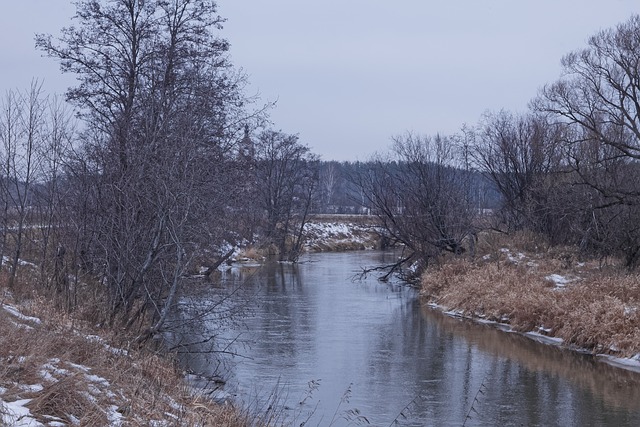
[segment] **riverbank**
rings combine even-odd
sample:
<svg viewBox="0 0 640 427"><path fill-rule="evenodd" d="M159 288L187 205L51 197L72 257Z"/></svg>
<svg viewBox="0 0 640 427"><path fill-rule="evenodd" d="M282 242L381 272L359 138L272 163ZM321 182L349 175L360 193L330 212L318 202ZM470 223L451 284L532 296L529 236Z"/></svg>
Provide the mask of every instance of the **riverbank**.
<svg viewBox="0 0 640 427"><path fill-rule="evenodd" d="M318 215L312 215L311 220L305 225L304 232L305 250L309 252L336 252L356 250L366 250L381 249L385 244L384 231L377 225L375 217L362 215Z"/></svg>
<svg viewBox="0 0 640 427"><path fill-rule="evenodd" d="M247 418L241 411L230 406L216 404L186 382L184 375L168 358L157 355L147 349L126 349L126 341L105 335L105 330L96 330L86 323L62 314L44 297L35 294L15 296L6 287L0 285L0 395L0 426L34 426L93 425L97 426L140 425L168 426L173 425L207 426L220 425L232 427L249 425Z"/></svg>
<svg viewBox="0 0 640 427"><path fill-rule="evenodd" d="M575 248L548 248L544 242L531 235L520 235L513 238L488 233L480 236L479 250L475 260L448 259L437 268L426 273L422 279L422 295L425 301L450 314L498 324L503 328L526 334L533 339L595 354L605 361L635 370L640 370L640 278L637 273L628 273L614 259L598 260L582 259Z"/></svg>
<svg viewBox="0 0 640 427"><path fill-rule="evenodd" d="M126 337L106 328L95 327L83 320L86 316L65 314L40 292L40 288L29 284L33 264L25 262L23 268L24 283L17 283L18 292L10 292L0 277L0 410L0 426L29 425L224 425L230 427L251 425L251 420L244 409L214 403L211 399L189 385L183 373L168 354L155 354L149 349L130 349ZM306 250L310 252L373 249L379 245L380 237L369 216L317 216L305 229ZM251 260L252 256L242 252L234 261ZM260 259L260 253L254 253L253 258Z"/></svg>
<svg viewBox="0 0 640 427"><path fill-rule="evenodd" d="M360 215L314 214L304 226L303 233L303 252L338 252L368 250L383 249L389 245L389 241L381 227L377 225L376 218L372 216ZM271 256L274 256L273 248L261 248L249 245L243 248L238 248L224 265L219 265L220 269L228 268L228 265L235 263L261 263ZM200 269L205 270L206 266Z"/></svg>

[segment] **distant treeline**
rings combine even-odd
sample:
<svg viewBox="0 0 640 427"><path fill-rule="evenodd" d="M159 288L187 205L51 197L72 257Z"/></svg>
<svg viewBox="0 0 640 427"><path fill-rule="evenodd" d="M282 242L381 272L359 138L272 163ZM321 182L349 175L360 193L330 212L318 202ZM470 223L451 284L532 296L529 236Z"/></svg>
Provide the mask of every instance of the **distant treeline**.
<svg viewBox="0 0 640 427"><path fill-rule="evenodd" d="M318 165L318 175L319 179L317 193L313 209L313 213L332 214L359 214L370 215L375 213L374 207L358 182L361 174L374 168L376 160L351 162L347 161L340 162L336 161L320 161ZM459 170L459 174L468 174L470 180L473 184L470 190L474 206L486 213L500 207L500 195L493 183L486 175L476 170ZM391 161L393 167L399 170L407 167L406 163Z"/></svg>

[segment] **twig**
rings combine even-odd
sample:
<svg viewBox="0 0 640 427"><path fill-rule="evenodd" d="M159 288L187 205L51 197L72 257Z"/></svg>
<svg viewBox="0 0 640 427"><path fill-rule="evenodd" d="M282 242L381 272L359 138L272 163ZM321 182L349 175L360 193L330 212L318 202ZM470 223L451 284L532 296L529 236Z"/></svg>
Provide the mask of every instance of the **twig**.
<svg viewBox="0 0 640 427"><path fill-rule="evenodd" d="M478 413L474 406L476 402L479 402L478 397L480 394L484 394L484 390L486 390L485 380L486 380L488 374L485 374L480 385L480 386L475 395L470 408L466 415L465 419L461 427L465 427L466 425L467 420L471 419L471 413L474 412Z"/></svg>
<svg viewBox="0 0 640 427"><path fill-rule="evenodd" d="M416 396L406 405L404 406L397 416L393 419L389 425L389 427L391 427L395 424L396 425L398 424L398 420L400 417L407 418L405 414L405 412L411 405L415 404L416 400L421 397L420 396Z"/></svg>

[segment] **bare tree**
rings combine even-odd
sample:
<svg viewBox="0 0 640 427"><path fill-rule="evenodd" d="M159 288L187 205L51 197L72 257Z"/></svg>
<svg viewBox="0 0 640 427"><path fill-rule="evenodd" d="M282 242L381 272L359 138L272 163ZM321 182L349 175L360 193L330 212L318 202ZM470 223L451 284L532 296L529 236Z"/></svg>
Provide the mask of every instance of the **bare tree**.
<svg viewBox="0 0 640 427"><path fill-rule="evenodd" d="M319 169L319 177L320 189L322 196L322 202L324 210L327 211L331 207L338 183L340 179L337 162L324 162Z"/></svg>
<svg viewBox="0 0 640 427"><path fill-rule="evenodd" d="M16 141L21 133L19 125L22 107L17 95L14 91L9 91L4 98L2 105L2 115L0 119L0 137L2 144L2 179L0 188L2 196L2 234L0 252L0 265L4 264L5 254L8 250L7 246L7 242L10 225L10 210L12 203L11 188L10 181L13 174L12 165L12 159L15 155L16 147Z"/></svg>
<svg viewBox="0 0 640 427"><path fill-rule="evenodd" d="M472 155L477 166L494 184L502 197L502 206L498 213L502 223L506 225L508 230L515 230L525 228L543 231L547 225L543 219L547 206L546 201L551 192L549 185L554 183L550 175L563 172L561 145L563 136L561 127L550 125L544 117L531 114L518 116L501 110L498 114L486 114L482 121L475 139Z"/></svg>
<svg viewBox="0 0 640 427"><path fill-rule="evenodd" d="M40 160L40 180L34 188L35 204L33 208L36 218L35 226L39 233L39 248L40 278L41 282L49 284L54 283L57 291L63 295L67 309L73 306L67 275L62 273L61 255L66 250L59 246L61 242L60 230L67 225L63 208L66 204L64 192L65 188L65 165L73 145L76 133L74 120L71 112L59 97L54 96L47 99L46 118L43 131L44 137L42 144L36 147L36 154Z"/></svg>
<svg viewBox="0 0 640 427"><path fill-rule="evenodd" d="M75 186L70 201L78 204L72 209L75 238L68 240L73 250L66 253L103 286L108 302L106 315L109 322L120 321L127 327L142 327L140 342L160 333L193 260L199 253L214 253L218 247L237 238L224 219L232 214L238 187L238 168L233 159L247 101L241 93L245 76L234 71L226 57L228 43L215 35L223 20L218 16L215 2L203 0L82 0L77 3L77 26L65 28L59 41L43 34L37 37L37 46L60 62L63 71L76 73L80 84L67 92L67 96L78 108L88 125L82 137L82 145L70 165L68 175Z"/></svg>
<svg viewBox="0 0 640 427"><path fill-rule="evenodd" d="M317 187L318 176L316 156L311 153L308 147L298 142L298 135L289 135L280 131L266 130L259 135L256 151L256 172L260 205L265 215L263 231L265 243L275 245L281 259L293 261L297 259L302 249L303 228L308 218Z"/></svg>
<svg viewBox="0 0 640 427"><path fill-rule="evenodd" d="M414 271L418 274L444 252L460 255L465 252L468 240L474 233L474 221L477 211L474 205L469 171L459 168L463 163L463 158L457 138L439 136L431 137L409 133L394 138L393 156L377 158L356 177L361 192L391 238L402 244L408 249L408 253L394 268L400 267L404 263L416 263Z"/></svg>
<svg viewBox="0 0 640 427"><path fill-rule="evenodd" d="M8 91L3 107L4 115L1 121L0 130L3 152L4 175L2 190L4 202L3 235L3 248L7 243L7 237L11 238L10 246L11 254L9 258L9 287L14 286L18 267L27 241L26 230L29 225L29 218L33 216L35 204L33 187L38 180L42 180L41 161L36 152L43 146L46 137L45 128L47 99L43 96L40 82L33 82L29 91L21 92Z"/></svg>
<svg viewBox="0 0 640 427"><path fill-rule="evenodd" d="M588 188L589 200L587 216L593 219L587 223L592 231L599 227L601 231L584 233L605 251L620 250L626 255L628 266L633 267L640 261L640 230L636 227L638 207L640 203L640 169L637 162L640 158L640 40L640 16L634 15L627 21L614 28L601 31L590 38L586 48L566 55L562 61L564 72L561 79L543 89L532 105L538 110L554 115L560 123L570 129L566 143L567 157L580 182Z"/></svg>

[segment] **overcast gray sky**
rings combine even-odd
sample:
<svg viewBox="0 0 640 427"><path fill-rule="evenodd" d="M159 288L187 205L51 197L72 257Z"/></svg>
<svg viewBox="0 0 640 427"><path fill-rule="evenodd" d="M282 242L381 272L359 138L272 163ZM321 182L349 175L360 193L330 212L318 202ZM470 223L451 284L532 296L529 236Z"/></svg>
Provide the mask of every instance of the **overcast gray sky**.
<svg viewBox="0 0 640 427"><path fill-rule="evenodd" d="M259 92L264 101L278 99L277 108L270 113L275 127L289 133L300 133L300 139L326 160L366 160L373 152L387 150L392 136L408 130L428 134L457 132L464 123L474 125L485 110L522 111L541 86L559 77L561 55L584 46L587 38L599 30L613 26L640 11L639 0L387 0L219 0L219 12L228 19L221 35L230 40L233 62L244 69L251 81L250 93ZM32 78L42 79L48 91L61 93L74 79L60 76L57 64L34 50L33 35L38 32L55 33L63 26L68 26L75 7L68 0L1 0L0 29L0 91L28 87Z"/></svg>

